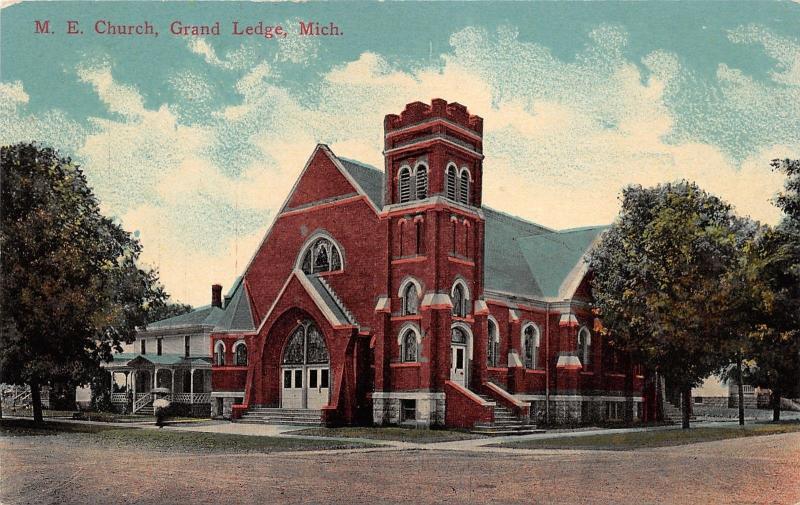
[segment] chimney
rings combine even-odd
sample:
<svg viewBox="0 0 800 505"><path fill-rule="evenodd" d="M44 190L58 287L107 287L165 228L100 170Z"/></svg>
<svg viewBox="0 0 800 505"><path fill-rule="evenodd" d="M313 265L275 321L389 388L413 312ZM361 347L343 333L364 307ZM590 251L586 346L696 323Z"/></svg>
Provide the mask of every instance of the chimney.
<svg viewBox="0 0 800 505"><path fill-rule="evenodd" d="M212 284L212 298L211 305L214 307L222 308L222 286L218 284Z"/></svg>

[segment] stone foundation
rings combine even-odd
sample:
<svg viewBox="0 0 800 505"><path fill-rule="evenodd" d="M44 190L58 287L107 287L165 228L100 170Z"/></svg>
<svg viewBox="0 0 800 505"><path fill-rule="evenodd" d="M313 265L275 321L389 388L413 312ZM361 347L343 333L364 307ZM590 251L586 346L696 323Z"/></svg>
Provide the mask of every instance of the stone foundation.
<svg viewBox="0 0 800 505"><path fill-rule="evenodd" d="M387 425L414 425L420 427L445 426L445 393L419 392L373 392L372 396L373 408L373 423L378 426ZM413 405L413 419L410 413Z"/></svg>
<svg viewBox="0 0 800 505"><path fill-rule="evenodd" d="M550 400L550 423L557 425L566 425L587 424L624 421L627 398L623 396L607 396L551 395ZM531 420L538 424L546 424L546 401L544 395L514 395L516 399L531 403ZM642 397L633 397L633 415L635 421L641 419L642 407Z"/></svg>
<svg viewBox="0 0 800 505"><path fill-rule="evenodd" d="M213 392L211 400L211 417L216 418L220 418L231 419L232 405L242 403L244 396L244 392Z"/></svg>

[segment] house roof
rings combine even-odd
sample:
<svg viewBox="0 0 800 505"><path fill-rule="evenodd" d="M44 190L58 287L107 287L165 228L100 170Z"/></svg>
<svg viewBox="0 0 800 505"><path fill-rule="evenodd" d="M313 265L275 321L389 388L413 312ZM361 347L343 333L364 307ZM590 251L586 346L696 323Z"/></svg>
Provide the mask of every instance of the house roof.
<svg viewBox="0 0 800 505"><path fill-rule="evenodd" d="M207 305L195 309L187 313L151 323L147 324L147 330L154 330L188 326L206 325L215 326L222 317L224 313L223 309Z"/></svg>
<svg viewBox="0 0 800 505"><path fill-rule="evenodd" d="M150 364L171 366L172 365L209 364L211 362L209 357L205 357L193 356L188 358L181 354L167 353L159 355L155 354L123 353L113 354L112 361L105 365L106 367L134 366L138 364Z"/></svg>
<svg viewBox="0 0 800 505"><path fill-rule="evenodd" d="M245 292L243 277L239 276L225 297L227 301L224 309L208 305L193 310L187 313L151 323L147 325L147 331L196 326L210 326L216 331L250 331L255 329L249 301Z"/></svg>

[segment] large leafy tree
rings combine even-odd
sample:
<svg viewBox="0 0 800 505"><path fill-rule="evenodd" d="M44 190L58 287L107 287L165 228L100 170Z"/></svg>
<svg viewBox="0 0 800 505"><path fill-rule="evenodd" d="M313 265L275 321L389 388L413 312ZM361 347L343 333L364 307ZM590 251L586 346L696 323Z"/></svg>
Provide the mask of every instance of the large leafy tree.
<svg viewBox="0 0 800 505"><path fill-rule="evenodd" d="M97 374L100 362L111 359L112 352L133 339L136 327L145 325L148 313L166 304L167 295L159 283L156 272L138 267L137 262L141 249L138 241L110 219L101 215L98 204L80 168L52 149L32 144L18 144L1 148L2 185L1 194L2 226L0 230L2 324L0 328L0 379L4 382L31 385L34 419L41 422L40 386L54 382L85 383Z"/></svg>
<svg viewBox="0 0 800 505"><path fill-rule="evenodd" d="M718 368L727 354L731 328L727 326L731 310L731 295L735 291L730 274L736 268L743 244L752 233L754 225L736 217L728 204L687 181L648 188L633 186L623 189L621 214L590 255L590 265L594 273L592 285L597 307L603 319L604 330L615 348L629 352L633 359L664 376L667 382L680 389L683 399L683 428L689 428L690 392L702 379Z"/></svg>
<svg viewBox="0 0 800 505"><path fill-rule="evenodd" d="M767 316L751 335L750 342L756 366L751 372L750 379L757 385L768 388L772 391L773 420L779 421L781 396L794 396L800 394L800 160L783 159L772 161L772 168L787 174L785 189L775 201L783 213L781 221L758 242L754 251L751 267L752 277L760 288L760 308Z"/></svg>

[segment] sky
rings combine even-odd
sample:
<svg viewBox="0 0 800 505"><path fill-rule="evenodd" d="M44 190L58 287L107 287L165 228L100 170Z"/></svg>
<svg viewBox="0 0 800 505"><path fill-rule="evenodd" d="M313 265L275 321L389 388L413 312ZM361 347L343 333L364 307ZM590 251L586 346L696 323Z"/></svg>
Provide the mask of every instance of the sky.
<svg viewBox="0 0 800 505"><path fill-rule="evenodd" d="M800 155L800 2L721 2L439 3L27 2L3 2L0 20L0 144L34 140L54 147L81 165L105 212L135 234L143 244L142 262L157 269L172 299L196 305L209 304L211 283L221 283L226 291L246 266L317 142L328 144L336 154L382 168L382 116L400 112L408 102L441 98L462 103L484 119L484 204L556 229L612 223L619 209L620 190L631 183L648 186L687 178L731 203L739 214L773 224L780 218L771 200L783 185L782 175L770 172L769 159ZM150 22L159 35L126 37L93 33L96 20L122 24ZM283 25L290 33L285 39L232 35L233 20L242 25ZM221 35L200 37L170 35L170 23L220 24ZM332 37L297 36L300 21L337 24L343 35ZM52 34L34 34L35 21L49 20ZM67 20L77 20L83 35L67 35Z"/></svg>

